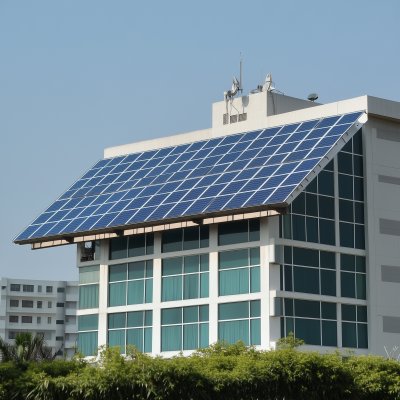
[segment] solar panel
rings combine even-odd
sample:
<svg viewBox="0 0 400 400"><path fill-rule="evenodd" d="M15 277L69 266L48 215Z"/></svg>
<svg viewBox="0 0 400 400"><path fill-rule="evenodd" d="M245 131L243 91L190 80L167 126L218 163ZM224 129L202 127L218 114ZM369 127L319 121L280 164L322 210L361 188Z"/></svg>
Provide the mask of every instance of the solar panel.
<svg viewBox="0 0 400 400"><path fill-rule="evenodd" d="M296 187L358 119L364 112L353 113L238 134L171 147L100 160L40 215L14 241L114 227L136 223L260 205L284 202Z"/></svg>

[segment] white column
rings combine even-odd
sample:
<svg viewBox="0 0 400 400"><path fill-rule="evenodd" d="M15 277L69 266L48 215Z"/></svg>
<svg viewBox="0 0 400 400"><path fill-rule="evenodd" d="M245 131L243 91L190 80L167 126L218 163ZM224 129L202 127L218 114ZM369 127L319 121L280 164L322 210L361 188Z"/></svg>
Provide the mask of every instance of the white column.
<svg viewBox="0 0 400 400"><path fill-rule="evenodd" d="M218 236L217 225L210 225L210 236L209 238L210 242L209 265L209 344L215 343L218 339L218 281L219 283L218 274Z"/></svg>

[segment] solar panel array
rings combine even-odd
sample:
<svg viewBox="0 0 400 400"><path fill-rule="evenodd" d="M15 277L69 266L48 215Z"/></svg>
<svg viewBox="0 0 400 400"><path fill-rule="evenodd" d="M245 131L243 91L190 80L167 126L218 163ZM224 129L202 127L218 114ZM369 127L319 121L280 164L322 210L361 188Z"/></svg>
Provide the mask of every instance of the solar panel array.
<svg viewBox="0 0 400 400"><path fill-rule="evenodd" d="M15 241L72 233L143 222L274 203L284 202L297 186L360 116L363 112L342 115L227 136L166 148L100 160L22 232Z"/></svg>

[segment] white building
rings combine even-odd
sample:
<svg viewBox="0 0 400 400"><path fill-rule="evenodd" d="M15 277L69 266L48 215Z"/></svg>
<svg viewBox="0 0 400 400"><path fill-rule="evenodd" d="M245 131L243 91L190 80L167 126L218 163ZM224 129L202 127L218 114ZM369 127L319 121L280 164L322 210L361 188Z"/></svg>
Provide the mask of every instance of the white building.
<svg viewBox="0 0 400 400"><path fill-rule="evenodd" d="M277 340L291 331L306 342L306 348L320 351L350 348L361 354L384 354L384 348L400 344L400 156L400 103L368 96L323 105L266 91L213 105L213 126L208 129L105 149L103 158L14 240L19 244L30 244L35 249L75 243L78 247L77 265L80 274L79 347L89 356L98 345L134 344L142 351L170 356L225 339L232 343L241 339L262 349L274 347Z"/></svg>
<svg viewBox="0 0 400 400"><path fill-rule="evenodd" d="M76 311L78 303L78 281L54 281L2 278L0 280L1 291L0 310L0 337L11 343L18 333L22 332L43 333L48 347L52 347L53 352L59 351L59 356L65 355L69 358L74 354L78 335Z"/></svg>

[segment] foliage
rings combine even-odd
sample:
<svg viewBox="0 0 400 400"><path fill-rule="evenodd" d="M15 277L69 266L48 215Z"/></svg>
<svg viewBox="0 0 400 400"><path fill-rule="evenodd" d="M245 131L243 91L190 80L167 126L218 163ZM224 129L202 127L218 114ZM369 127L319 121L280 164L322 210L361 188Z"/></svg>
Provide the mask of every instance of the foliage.
<svg viewBox="0 0 400 400"><path fill-rule="evenodd" d="M180 400L221 400L272 399L276 400L331 399L373 400L378 399L400 400L400 363L382 357L343 355L336 351L324 354L302 351L297 348L302 345L291 336L278 342L276 350L260 351L253 347L246 347L242 341L232 345L218 342L205 349L200 349L187 357L181 355L167 359L159 357L153 358L141 353L133 346L127 346L125 357L120 354L120 348L100 347L98 358L87 362L79 354L70 361L65 360L17 365L11 362L0 364L0 399L87 400L113 399Z"/></svg>

